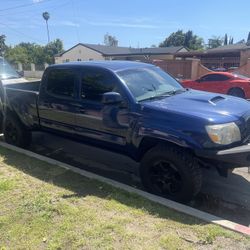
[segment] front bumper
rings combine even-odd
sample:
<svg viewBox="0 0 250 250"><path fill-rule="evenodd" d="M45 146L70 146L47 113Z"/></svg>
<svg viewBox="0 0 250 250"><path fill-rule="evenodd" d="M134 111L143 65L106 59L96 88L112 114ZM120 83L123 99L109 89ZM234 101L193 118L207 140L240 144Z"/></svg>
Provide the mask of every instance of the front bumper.
<svg viewBox="0 0 250 250"><path fill-rule="evenodd" d="M224 150L205 150L203 149L194 151L197 157L206 159L218 161L224 163L229 163L236 166L233 167L237 167L250 166L250 144L246 144L248 145L244 145Z"/></svg>

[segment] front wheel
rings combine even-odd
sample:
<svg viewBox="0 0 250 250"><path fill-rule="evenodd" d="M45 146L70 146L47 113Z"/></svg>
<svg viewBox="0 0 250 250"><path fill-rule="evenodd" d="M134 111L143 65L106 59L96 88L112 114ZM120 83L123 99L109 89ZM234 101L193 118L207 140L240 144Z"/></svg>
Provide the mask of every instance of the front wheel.
<svg viewBox="0 0 250 250"><path fill-rule="evenodd" d="M188 152L174 145L166 146L168 145L158 145L153 148L146 153L141 161L140 172L142 183L147 190L152 193L158 195L177 201L185 202L189 201L200 191L202 180L202 175L201 170L195 158Z"/></svg>
<svg viewBox="0 0 250 250"><path fill-rule="evenodd" d="M18 119L11 115L8 115L5 120L4 123L4 138L7 143L11 144L16 146L25 148L29 146L31 142L31 132L24 127Z"/></svg>

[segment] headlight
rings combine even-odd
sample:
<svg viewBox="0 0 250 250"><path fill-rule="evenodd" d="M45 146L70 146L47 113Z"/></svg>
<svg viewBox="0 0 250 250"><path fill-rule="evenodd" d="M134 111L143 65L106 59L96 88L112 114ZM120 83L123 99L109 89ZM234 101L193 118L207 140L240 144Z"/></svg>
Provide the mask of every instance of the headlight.
<svg viewBox="0 0 250 250"><path fill-rule="evenodd" d="M213 142L218 144L227 145L237 141L239 141L241 140L241 136L239 128L234 122L229 123L216 125L210 125L206 126L206 130L210 138Z"/></svg>

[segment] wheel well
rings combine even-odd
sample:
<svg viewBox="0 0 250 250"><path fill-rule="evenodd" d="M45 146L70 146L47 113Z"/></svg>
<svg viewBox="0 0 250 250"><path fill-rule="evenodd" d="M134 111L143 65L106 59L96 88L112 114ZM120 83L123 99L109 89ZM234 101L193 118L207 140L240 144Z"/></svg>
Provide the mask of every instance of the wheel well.
<svg viewBox="0 0 250 250"><path fill-rule="evenodd" d="M15 118L24 128L25 126L22 122L19 116L12 110L8 108L7 107L5 113L4 111L4 116L3 120L5 120L7 116L11 116ZM3 122L4 124L4 121Z"/></svg>
<svg viewBox="0 0 250 250"><path fill-rule="evenodd" d="M243 89L239 87L233 87L228 90L228 93L229 95L232 90L238 90L242 91L242 92L244 95L245 97L245 93L244 89Z"/></svg>
<svg viewBox="0 0 250 250"><path fill-rule="evenodd" d="M166 141L161 139L148 137L144 137L141 142L139 147L139 151L137 157L137 161L140 161L145 153L155 146L159 144L163 144L171 146L181 147L181 146L175 143L168 141ZM189 150L191 151L190 148Z"/></svg>

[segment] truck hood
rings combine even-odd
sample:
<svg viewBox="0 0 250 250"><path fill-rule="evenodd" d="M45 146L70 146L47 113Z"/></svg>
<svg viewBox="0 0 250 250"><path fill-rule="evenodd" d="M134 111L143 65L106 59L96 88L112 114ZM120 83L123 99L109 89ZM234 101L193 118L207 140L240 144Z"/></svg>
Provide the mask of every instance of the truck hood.
<svg viewBox="0 0 250 250"><path fill-rule="evenodd" d="M181 113L186 116L194 116L205 119L210 123L224 123L239 120L245 113L250 112L250 103L246 100L226 95L224 95L207 92L193 90L189 90L180 94L177 94L173 96L152 100L148 100L142 103L146 109L147 108L161 111L162 112L170 112Z"/></svg>

